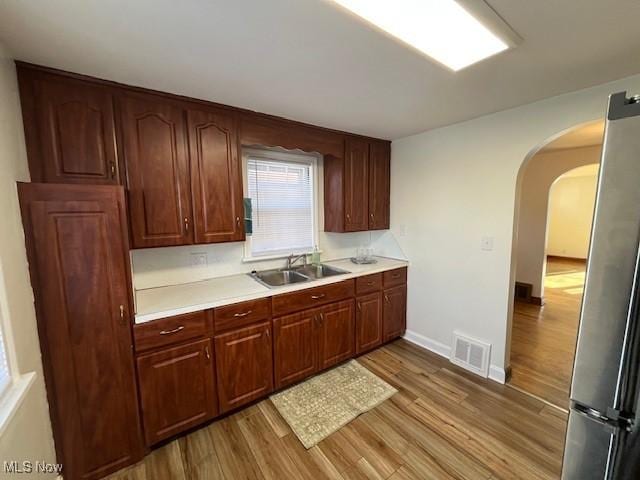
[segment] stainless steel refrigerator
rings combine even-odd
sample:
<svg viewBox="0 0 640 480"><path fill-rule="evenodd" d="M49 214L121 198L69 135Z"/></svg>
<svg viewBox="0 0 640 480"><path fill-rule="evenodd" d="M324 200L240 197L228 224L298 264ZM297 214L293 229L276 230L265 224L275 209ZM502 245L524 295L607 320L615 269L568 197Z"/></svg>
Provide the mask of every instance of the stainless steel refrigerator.
<svg viewBox="0 0 640 480"><path fill-rule="evenodd" d="M595 209L571 390L571 402L563 463L562 480L640 479L639 401L640 325L640 282L639 259L640 237L640 96L628 98L626 92L611 95L609 101Z"/></svg>

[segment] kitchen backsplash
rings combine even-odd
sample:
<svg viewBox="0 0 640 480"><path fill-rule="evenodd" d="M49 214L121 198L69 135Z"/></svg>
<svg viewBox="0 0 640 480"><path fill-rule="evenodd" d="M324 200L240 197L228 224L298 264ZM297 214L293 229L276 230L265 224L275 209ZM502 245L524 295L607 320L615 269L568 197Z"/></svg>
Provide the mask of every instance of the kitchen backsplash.
<svg viewBox="0 0 640 480"><path fill-rule="evenodd" d="M244 242L229 243L131 250L134 288L137 290L169 285L193 282L257 270L282 267L286 263L284 259L267 260L258 262L243 262ZM372 232L337 233L319 232L319 246L322 251L322 260L330 260L355 256L357 248L363 246L373 248L376 255L406 259L391 231L374 231ZM203 256L207 263L192 265L196 262L202 261Z"/></svg>

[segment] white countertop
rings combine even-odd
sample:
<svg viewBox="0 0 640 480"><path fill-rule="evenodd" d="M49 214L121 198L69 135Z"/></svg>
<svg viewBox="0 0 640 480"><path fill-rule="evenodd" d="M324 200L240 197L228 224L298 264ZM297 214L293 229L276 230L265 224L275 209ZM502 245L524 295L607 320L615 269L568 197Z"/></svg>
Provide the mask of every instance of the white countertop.
<svg viewBox="0 0 640 480"><path fill-rule="evenodd" d="M135 291L136 307L135 323L138 324L166 317L208 309L259 298L263 298L322 285L334 283L361 276L408 266L407 261L376 256L377 264L357 265L346 259L322 262L328 265L343 269L349 273L303 283L294 284L271 288L262 285L247 274L240 274L191 283L153 288Z"/></svg>

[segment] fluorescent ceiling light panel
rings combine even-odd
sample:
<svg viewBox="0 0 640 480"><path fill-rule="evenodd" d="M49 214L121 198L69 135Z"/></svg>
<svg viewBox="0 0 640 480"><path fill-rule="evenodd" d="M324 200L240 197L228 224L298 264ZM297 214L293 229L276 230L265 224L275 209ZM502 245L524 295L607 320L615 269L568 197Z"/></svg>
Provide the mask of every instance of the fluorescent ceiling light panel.
<svg viewBox="0 0 640 480"><path fill-rule="evenodd" d="M332 0L340 5L391 35L417 49L438 62L456 71L510 48L509 44L491 31L455 0ZM489 7L485 4L482 8L485 14Z"/></svg>

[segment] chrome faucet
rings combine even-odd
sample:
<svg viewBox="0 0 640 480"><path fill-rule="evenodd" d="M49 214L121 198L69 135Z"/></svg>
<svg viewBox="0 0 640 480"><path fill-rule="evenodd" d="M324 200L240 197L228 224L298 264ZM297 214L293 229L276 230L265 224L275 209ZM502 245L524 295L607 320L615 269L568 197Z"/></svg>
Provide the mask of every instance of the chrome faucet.
<svg viewBox="0 0 640 480"><path fill-rule="evenodd" d="M301 258L303 261L303 265L307 266L307 261L306 254L294 255L296 254L292 254L287 257L286 270L290 270L292 268L293 264L300 260Z"/></svg>

